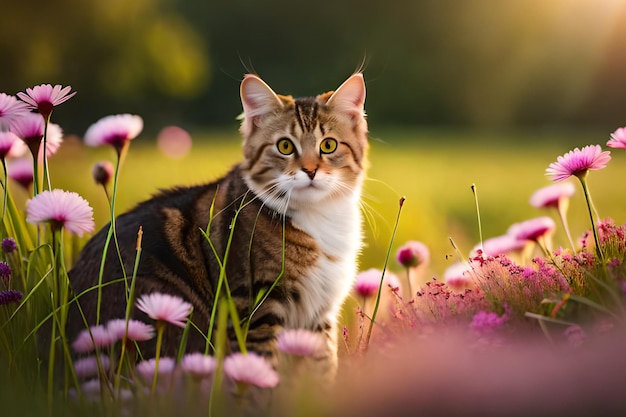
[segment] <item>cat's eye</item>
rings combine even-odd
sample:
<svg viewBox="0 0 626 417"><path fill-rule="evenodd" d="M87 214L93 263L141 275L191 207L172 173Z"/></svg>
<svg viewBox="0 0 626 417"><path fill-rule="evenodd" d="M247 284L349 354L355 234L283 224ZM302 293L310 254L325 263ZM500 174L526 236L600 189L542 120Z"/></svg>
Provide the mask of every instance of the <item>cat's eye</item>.
<svg viewBox="0 0 626 417"><path fill-rule="evenodd" d="M295 149L293 142L290 139L286 138L281 138L277 143L277 147L280 153L284 155L290 155L294 153Z"/></svg>
<svg viewBox="0 0 626 417"><path fill-rule="evenodd" d="M332 153L336 150L338 145L337 141L333 138L326 138L321 142L320 147L320 151L324 154L328 154Z"/></svg>

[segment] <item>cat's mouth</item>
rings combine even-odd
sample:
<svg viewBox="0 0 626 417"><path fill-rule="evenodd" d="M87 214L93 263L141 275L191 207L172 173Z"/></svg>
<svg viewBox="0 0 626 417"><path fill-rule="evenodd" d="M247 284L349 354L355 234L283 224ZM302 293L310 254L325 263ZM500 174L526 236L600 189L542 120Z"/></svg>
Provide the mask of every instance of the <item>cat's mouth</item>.
<svg viewBox="0 0 626 417"><path fill-rule="evenodd" d="M313 179L309 181L307 181L309 182L304 184L299 188L304 189L319 189L319 183Z"/></svg>

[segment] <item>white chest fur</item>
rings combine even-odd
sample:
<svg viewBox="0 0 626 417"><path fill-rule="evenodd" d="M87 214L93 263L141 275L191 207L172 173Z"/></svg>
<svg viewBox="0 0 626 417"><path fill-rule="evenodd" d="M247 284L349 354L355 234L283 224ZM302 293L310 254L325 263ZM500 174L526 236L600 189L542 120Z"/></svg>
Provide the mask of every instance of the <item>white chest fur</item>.
<svg viewBox="0 0 626 417"><path fill-rule="evenodd" d="M285 324L290 328L309 327L316 325L320 319L334 321L345 299L351 290L356 272L356 258L361 247L361 221L358 192L348 198L337 200L320 205L311 205L305 209L299 210L291 216L293 226L303 231L315 239L322 253L315 266L308 270L306 276L299 280L300 303L291 307L297 310L289 315L289 322Z"/></svg>

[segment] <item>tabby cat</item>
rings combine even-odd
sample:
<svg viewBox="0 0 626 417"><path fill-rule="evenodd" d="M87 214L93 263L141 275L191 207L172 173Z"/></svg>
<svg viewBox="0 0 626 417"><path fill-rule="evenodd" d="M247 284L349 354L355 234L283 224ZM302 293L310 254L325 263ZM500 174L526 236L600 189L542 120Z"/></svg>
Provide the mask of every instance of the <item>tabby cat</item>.
<svg viewBox="0 0 626 417"><path fill-rule="evenodd" d="M240 88L243 111L241 129L244 159L222 178L208 184L164 191L116 219L117 237L125 269L130 277L135 263L137 234L140 227L143 231L142 250L136 281L137 294L161 292L177 295L193 304L193 323L206 334L219 275L219 264L203 232L210 225L209 236L219 256L223 259L235 215L234 229L226 269L228 283L242 318L250 317L254 298L263 290L267 291L279 276L279 281L250 319L247 348L269 358L276 364L277 349L276 337L283 328L302 328L321 333L326 341L325 352L316 359L316 366L330 373L335 371L337 359L337 321L341 306L351 288L356 270L356 259L361 246L360 194L367 164L367 125L364 114L365 86L361 73L350 76L336 91L306 98L295 98L277 94L256 75L245 75ZM108 226L87 243L69 274L76 295L97 284ZM124 317L126 305L123 282L103 287L100 321ZM115 246L111 243L106 256L104 283L123 276ZM78 300L89 322L95 323L97 291L92 289ZM173 354L179 345L182 330L169 325L165 339L165 353ZM186 351L204 351L205 339L192 328ZM71 335L85 327L75 310L69 321ZM135 310L134 317L151 322L143 313ZM236 349L235 337L231 333L231 349Z"/></svg>

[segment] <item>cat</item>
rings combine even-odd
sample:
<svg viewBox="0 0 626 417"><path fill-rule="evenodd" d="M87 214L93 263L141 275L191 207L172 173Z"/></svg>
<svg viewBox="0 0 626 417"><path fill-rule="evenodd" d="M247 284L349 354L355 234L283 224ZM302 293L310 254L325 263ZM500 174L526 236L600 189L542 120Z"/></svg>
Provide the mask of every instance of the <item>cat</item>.
<svg viewBox="0 0 626 417"><path fill-rule="evenodd" d="M143 230L142 249L136 280L136 295L158 292L176 295L193 304L193 322L202 332L207 333L220 270L218 260L203 233L206 229L216 252L223 258L233 228L226 269L227 280L241 318L250 317L253 300L260 292L269 290L278 277L278 282L251 317L246 342L247 348L277 363L277 337L282 329L307 329L321 334L325 341L325 349L315 360L315 366L331 376L337 369L338 318L342 304L351 290L356 272L356 260L362 244L360 202L361 190L367 166L368 130L364 109L366 91L363 75L356 72L336 90L313 97L297 98L276 94L259 76L247 74L241 83L240 92L243 109L240 131L243 138L243 160L223 177L209 184L176 188L161 192L116 219L117 240L127 275L131 276L136 257L136 244L139 227ZM86 243L69 275L74 294L79 294L97 285L108 225ZM124 317L126 305L124 283L103 286L100 322ZM105 283L123 276L115 246L111 243L107 252L103 278ZM89 324L96 322L97 290L90 290L78 299ZM175 354L182 334L181 329L169 325L164 340L164 353ZM192 328L188 336L186 351L204 351L206 339ZM86 326L75 309L69 320L69 335L75 335ZM133 317L151 322L143 313L134 310ZM229 329L230 348L236 351L235 337Z"/></svg>

